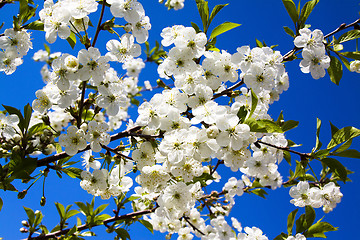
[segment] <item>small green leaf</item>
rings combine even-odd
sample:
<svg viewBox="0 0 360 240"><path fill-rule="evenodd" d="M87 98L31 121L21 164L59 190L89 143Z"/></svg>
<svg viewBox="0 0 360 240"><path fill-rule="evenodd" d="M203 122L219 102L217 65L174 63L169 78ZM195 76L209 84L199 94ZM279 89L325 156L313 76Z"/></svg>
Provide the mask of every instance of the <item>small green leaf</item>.
<svg viewBox="0 0 360 240"><path fill-rule="evenodd" d="M121 240L131 239L129 233L123 228L118 228L116 229L115 230L115 231L117 234L119 238L120 236Z"/></svg>
<svg viewBox="0 0 360 240"><path fill-rule="evenodd" d="M341 129L335 133L332 137L332 138L327 147L327 149L331 149L344 142L350 139L352 139L360 135L360 130L350 126Z"/></svg>
<svg viewBox="0 0 360 240"><path fill-rule="evenodd" d="M310 206L305 206L305 215L306 225L306 229L307 229L312 225L315 220L316 214L314 209Z"/></svg>
<svg viewBox="0 0 360 240"><path fill-rule="evenodd" d="M153 225L148 221L141 219L138 221L143 225L152 233L154 233L153 230Z"/></svg>
<svg viewBox="0 0 360 240"><path fill-rule="evenodd" d="M196 23L191 22L191 26L195 29L196 33L199 33L201 31L199 27L198 27Z"/></svg>
<svg viewBox="0 0 360 240"><path fill-rule="evenodd" d="M261 48L264 47L263 43L257 39L255 39L257 47Z"/></svg>
<svg viewBox="0 0 360 240"><path fill-rule="evenodd" d="M344 157L351 158L356 158L360 159L360 152L356 150L352 149L348 149L350 150L347 150L340 152L334 154L334 156Z"/></svg>
<svg viewBox="0 0 360 240"><path fill-rule="evenodd" d="M0 197L0 212L3 206L3 201Z"/></svg>
<svg viewBox="0 0 360 240"><path fill-rule="evenodd" d="M314 150L313 151L319 150L321 148L322 144L319 137L320 133L321 124L321 120L317 118L317 124L316 139L316 145Z"/></svg>
<svg viewBox="0 0 360 240"><path fill-rule="evenodd" d="M331 136L335 136L334 135L339 129L334 125L330 122L331 132Z"/></svg>
<svg viewBox="0 0 360 240"><path fill-rule="evenodd" d="M294 24L298 21L299 16L298 15L298 11L297 13L296 7L293 1L291 0L282 0L283 3L286 9Z"/></svg>
<svg viewBox="0 0 360 240"><path fill-rule="evenodd" d="M288 215L287 223L287 227L288 235L292 235L292 229L295 222L295 218L298 211L298 209L297 209L293 211Z"/></svg>
<svg viewBox="0 0 360 240"><path fill-rule="evenodd" d="M283 27L286 33L292 37L295 38L295 34L294 34L293 30L286 26Z"/></svg>
<svg viewBox="0 0 360 240"><path fill-rule="evenodd" d="M291 154L287 151L283 151L283 156L284 158L291 167Z"/></svg>
<svg viewBox="0 0 360 240"><path fill-rule="evenodd" d="M245 106L244 106L240 107L240 108L237 114L237 115L240 120L240 123L243 123L244 122L248 112L247 111Z"/></svg>
<svg viewBox="0 0 360 240"><path fill-rule="evenodd" d="M269 194L263 189L254 189L250 191L250 192L255 194L265 199L266 199L266 196L264 196Z"/></svg>
<svg viewBox="0 0 360 240"><path fill-rule="evenodd" d="M284 132L285 132L297 127L299 123L298 121L290 120L289 120L285 122L281 125L281 127L283 131Z"/></svg>
<svg viewBox="0 0 360 240"><path fill-rule="evenodd" d="M355 29L357 30L352 30L345 33L340 36L337 41L338 43L342 43L348 41L356 39L360 37L360 30L359 30Z"/></svg>
<svg viewBox="0 0 360 240"><path fill-rule="evenodd" d="M32 113L32 108L29 103L25 106L24 107L24 129L27 130L29 125Z"/></svg>
<svg viewBox="0 0 360 240"><path fill-rule="evenodd" d="M284 233L281 233L281 234L275 237L274 240L286 240L288 237L288 235Z"/></svg>
<svg viewBox="0 0 360 240"><path fill-rule="evenodd" d="M305 224L306 226L306 223L305 214L302 214L296 221L296 233L301 233L305 231L306 229Z"/></svg>
<svg viewBox="0 0 360 240"><path fill-rule="evenodd" d="M23 207L28 217L29 223L31 225L34 223L35 219L35 214L33 210L29 208L25 207Z"/></svg>
<svg viewBox="0 0 360 240"><path fill-rule="evenodd" d="M77 168L73 167L70 167L62 169L62 172L66 173L66 174L72 178L77 178L81 179L81 172L84 170Z"/></svg>
<svg viewBox="0 0 360 240"><path fill-rule="evenodd" d="M196 0L197 7L203 24L203 28L205 33L206 33L208 26L209 13L208 2L203 0Z"/></svg>
<svg viewBox="0 0 360 240"><path fill-rule="evenodd" d="M307 239L308 238L315 237L326 238L325 232L334 231L338 230L330 224L326 222L317 222L309 228L305 235Z"/></svg>
<svg viewBox="0 0 360 240"><path fill-rule="evenodd" d="M106 209L106 207L110 204L104 204L102 205L97 208L96 209L94 212L95 215L97 215Z"/></svg>
<svg viewBox="0 0 360 240"><path fill-rule="evenodd" d="M252 101L251 106L251 110L249 115L249 119L251 117L255 110L257 106L258 100L257 96L256 95L252 89L251 90L251 97Z"/></svg>
<svg viewBox="0 0 360 240"><path fill-rule="evenodd" d="M66 39L70 45L72 49L74 49L76 42L76 36L72 31L70 35L67 39Z"/></svg>
<svg viewBox="0 0 360 240"><path fill-rule="evenodd" d="M348 60L341 55L338 55L340 58L342 62L346 67L350 72L350 64Z"/></svg>
<svg viewBox="0 0 360 240"><path fill-rule="evenodd" d="M59 214L60 218L60 219L64 219L65 217L65 209L63 205L61 203L55 202L55 205Z"/></svg>
<svg viewBox="0 0 360 240"><path fill-rule="evenodd" d="M347 178L347 171L345 167L337 160L332 158L325 158L320 161L330 168L330 171L334 173L339 176L340 179L345 183L345 182Z"/></svg>
<svg viewBox="0 0 360 240"><path fill-rule="evenodd" d="M302 9L300 15L300 29L304 27L306 22L306 21L316 5L319 1L320 0L313 0L306 3L305 4Z"/></svg>
<svg viewBox="0 0 360 240"><path fill-rule="evenodd" d="M330 56L331 59L330 66L327 70L329 74L331 81L337 85L339 85L339 83L342 77L343 69L341 62L335 57L334 56Z"/></svg>
<svg viewBox="0 0 360 240"><path fill-rule="evenodd" d="M210 39L212 39L218 36L223 33L240 26L241 24L234 23L230 22L225 22L214 28L212 32L211 31Z"/></svg>
<svg viewBox="0 0 360 240"><path fill-rule="evenodd" d="M252 118L248 118L244 123L248 125L249 125L251 133L252 132L257 132L270 133L277 132L281 133L283 132L281 128L274 122L266 119L256 120Z"/></svg>
<svg viewBox="0 0 360 240"><path fill-rule="evenodd" d="M341 52L343 53L339 53L342 55L349 58L356 60L360 60L360 52Z"/></svg>
<svg viewBox="0 0 360 240"><path fill-rule="evenodd" d="M213 19L221 9L228 5L229 4L218 4L220 5L216 5L213 9L210 15L209 22L208 20L208 25L209 27Z"/></svg>
<svg viewBox="0 0 360 240"><path fill-rule="evenodd" d="M35 30L44 31L44 23L42 21L38 20L35 21L30 23L24 26L25 29Z"/></svg>

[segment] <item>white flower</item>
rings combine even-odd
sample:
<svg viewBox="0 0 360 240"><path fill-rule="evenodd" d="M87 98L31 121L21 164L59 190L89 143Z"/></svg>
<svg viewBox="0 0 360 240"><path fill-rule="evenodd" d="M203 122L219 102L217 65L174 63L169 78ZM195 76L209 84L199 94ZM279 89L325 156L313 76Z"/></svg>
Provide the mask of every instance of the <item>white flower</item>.
<svg viewBox="0 0 360 240"><path fill-rule="evenodd" d="M125 18L126 21L130 23L135 23L139 21L145 14L145 12L142 5L136 0L107 0L107 3L111 4L110 9L110 10L114 17Z"/></svg>
<svg viewBox="0 0 360 240"><path fill-rule="evenodd" d="M100 169L101 165L101 163L99 161L95 160L93 156L92 155L92 151L90 150L87 151L86 150L82 156L82 157L84 160L82 161L82 165L85 167L86 171L89 171L90 168L96 169Z"/></svg>
<svg viewBox="0 0 360 240"><path fill-rule="evenodd" d="M108 126L105 122L99 123L93 120L88 123L88 131L85 137L88 142L90 142L90 146L93 151L96 152L100 152L102 148L101 145L107 146L110 142L110 135L105 131L107 131L109 127Z"/></svg>
<svg viewBox="0 0 360 240"><path fill-rule="evenodd" d="M0 52L0 71L6 72L4 73L7 75L9 75L15 72L17 66L21 65L23 62L23 60L19 57L18 56L17 52L16 52L9 50L8 51Z"/></svg>
<svg viewBox="0 0 360 240"><path fill-rule="evenodd" d="M39 113L43 113L45 112L52 107L52 104L49 98L44 91L40 90L37 90L35 94L37 98L32 103L32 108L36 111L41 112Z"/></svg>
<svg viewBox="0 0 360 240"><path fill-rule="evenodd" d="M17 133L16 130L18 127L19 119L17 115L10 115L6 116L2 113L0 113L0 135L8 139L12 138Z"/></svg>
<svg viewBox="0 0 360 240"><path fill-rule="evenodd" d="M0 48L7 50L13 51L18 53L20 57L26 55L29 49L32 49L32 44L30 40L30 34L25 31L27 30L22 30L16 31L13 29L6 29L3 36L0 37Z"/></svg>
<svg viewBox="0 0 360 240"><path fill-rule="evenodd" d="M360 73L360 61L358 60L354 60L356 61L351 61L350 64L350 71L353 72Z"/></svg>
<svg viewBox="0 0 360 240"><path fill-rule="evenodd" d="M123 63L128 59L140 56L141 52L141 48L139 44L135 44L134 41L134 36L130 34L126 33L121 38L121 43L117 40L109 40L106 45L106 48L109 52L105 55L108 56L111 60L112 61L118 61Z"/></svg>
<svg viewBox="0 0 360 240"><path fill-rule="evenodd" d="M84 131L81 129L79 129L75 126L69 126L67 130L67 134L61 134L59 138L59 144L64 147L65 147L65 151L68 155L72 156L76 154L78 150L82 150L86 148L87 144L86 145L85 135Z"/></svg>
<svg viewBox="0 0 360 240"><path fill-rule="evenodd" d="M330 57L325 54L325 48L318 48L311 51L311 50L304 49L302 53L303 59L300 63L301 71L304 73L311 73L311 75L314 79L318 79L324 77L326 73L325 69L329 68L330 64Z"/></svg>
<svg viewBox="0 0 360 240"><path fill-rule="evenodd" d="M305 48L309 50L313 50L317 48L323 48L324 46L323 42L324 38L322 31L321 31L317 29L313 31L307 28L304 28L299 30L300 36L297 36L294 40L294 45L299 48Z"/></svg>

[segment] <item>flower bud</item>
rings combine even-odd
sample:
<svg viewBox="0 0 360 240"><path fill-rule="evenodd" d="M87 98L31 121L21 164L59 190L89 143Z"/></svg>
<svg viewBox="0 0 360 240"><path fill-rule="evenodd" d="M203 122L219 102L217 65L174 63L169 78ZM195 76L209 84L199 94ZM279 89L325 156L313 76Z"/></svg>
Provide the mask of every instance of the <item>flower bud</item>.
<svg viewBox="0 0 360 240"><path fill-rule="evenodd" d="M26 196L27 192L27 190L24 190L18 193L18 199L22 199Z"/></svg>
<svg viewBox="0 0 360 240"><path fill-rule="evenodd" d="M21 233L27 233L28 231L28 229L27 229L23 227L19 229Z"/></svg>
<svg viewBox="0 0 360 240"><path fill-rule="evenodd" d="M207 134L208 137L213 139L217 137L219 133L219 129L215 126L211 126L206 130Z"/></svg>
<svg viewBox="0 0 360 240"><path fill-rule="evenodd" d="M21 222L23 226L28 227L29 227L29 223L25 220L24 220Z"/></svg>
<svg viewBox="0 0 360 240"><path fill-rule="evenodd" d="M41 198L40 204L41 206L45 206L46 202L46 199L43 195Z"/></svg>

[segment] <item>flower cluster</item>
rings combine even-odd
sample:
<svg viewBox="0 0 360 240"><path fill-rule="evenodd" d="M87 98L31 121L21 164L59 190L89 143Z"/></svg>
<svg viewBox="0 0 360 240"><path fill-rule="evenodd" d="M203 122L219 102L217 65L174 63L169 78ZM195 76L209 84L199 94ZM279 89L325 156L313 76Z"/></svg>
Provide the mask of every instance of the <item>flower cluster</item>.
<svg viewBox="0 0 360 240"><path fill-rule="evenodd" d="M6 29L3 36L0 36L0 49L1 47L0 56L0 72L3 72L8 75L12 74L16 70L17 66L21 65L23 62L22 57L27 54L27 53L32 47L32 43L30 40L30 34L25 30Z"/></svg>
<svg viewBox="0 0 360 240"><path fill-rule="evenodd" d="M303 207L309 205L315 208L323 207L323 211L327 213L331 211L335 208L337 203L340 203L341 199L343 195L340 191L340 187L336 186L334 182L330 182L322 187L310 187L309 183L305 181L300 181L297 186L293 186L290 190L290 195L293 199L290 202L299 207Z"/></svg>
<svg viewBox="0 0 360 240"><path fill-rule="evenodd" d="M318 79L324 77L326 73L325 69L329 68L330 64L330 57L326 55L325 51L324 38L323 33L317 29L313 31L307 28L304 28L299 31L300 35L294 39L294 43L297 48L303 48L302 55L303 59L300 63L300 68L303 73L311 73L311 75L314 79Z"/></svg>

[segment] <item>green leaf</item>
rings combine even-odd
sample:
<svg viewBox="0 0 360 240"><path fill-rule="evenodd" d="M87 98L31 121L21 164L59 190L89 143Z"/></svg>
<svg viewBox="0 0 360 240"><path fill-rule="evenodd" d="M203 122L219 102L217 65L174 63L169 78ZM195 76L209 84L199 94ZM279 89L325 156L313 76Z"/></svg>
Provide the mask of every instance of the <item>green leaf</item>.
<svg viewBox="0 0 360 240"><path fill-rule="evenodd" d="M331 132L331 136L333 136L339 129L334 125L330 122Z"/></svg>
<svg viewBox="0 0 360 240"><path fill-rule="evenodd" d="M306 226L305 226L307 230L311 225L312 225L315 220L316 214L314 209L312 208L314 207L309 206L305 206L305 214Z"/></svg>
<svg viewBox="0 0 360 240"><path fill-rule="evenodd" d="M25 207L23 207L28 217L29 223L30 225L34 225L33 224L35 220L35 214L33 210L29 208Z"/></svg>
<svg viewBox="0 0 360 240"><path fill-rule="evenodd" d="M76 42L76 36L72 31L70 35L67 39L66 39L70 45L72 49L74 49Z"/></svg>
<svg viewBox="0 0 360 240"><path fill-rule="evenodd" d="M197 24L192 22L191 21L191 26L195 29L196 33L199 33L201 31Z"/></svg>
<svg viewBox="0 0 360 240"><path fill-rule="evenodd" d="M72 178L77 178L81 179L81 172L84 171L78 168L73 167L70 167L62 169L63 170L61 171L65 173Z"/></svg>
<svg viewBox="0 0 360 240"><path fill-rule="evenodd" d="M10 167L12 172L11 176L16 179L26 179L26 180L31 178L31 174L37 167L37 159L28 157L26 158L22 158L19 156L13 153L10 161L9 166Z"/></svg>
<svg viewBox="0 0 360 240"><path fill-rule="evenodd" d="M352 30L345 33L340 36L337 41L338 43L342 43L348 41L356 39L360 37L360 30L354 29L356 30Z"/></svg>
<svg viewBox="0 0 360 240"><path fill-rule="evenodd" d="M340 54L348 58L350 58L356 60L360 60L360 52L344 52L340 53Z"/></svg>
<svg viewBox="0 0 360 240"><path fill-rule="evenodd" d="M305 227L306 223L305 214L302 214L296 221L296 233L301 233L305 231L306 229Z"/></svg>
<svg viewBox="0 0 360 240"><path fill-rule="evenodd" d="M314 150L313 151L319 150L321 148L322 144L319 137L321 125L321 120L317 118L317 124L316 139L316 145Z"/></svg>
<svg viewBox="0 0 360 240"><path fill-rule="evenodd" d="M293 30L286 26L283 27L286 33L292 37L295 38L296 35L294 34Z"/></svg>
<svg viewBox="0 0 360 240"><path fill-rule="evenodd" d="M351 158L356 158L360 159L360 152L356 150L352 149L348 149L350 150L347 150L340 152L334 154L334 156L344 157Z"/></svg>
<svg viewBox="0 0 360 240"><path fill-rule="evenodd" d="M30 23L24 26L25 29L35 30L44 31L44 23L42 21L38 20L35 21Z"/></svg>
<svg viewBox="0 0 360 240"><path fill-rule="evenodd" d="M24 107L24 129L27 130L29 125L32 113L32 108L29 103L25 106Z"/></svg>
<svg viewBox="0 0 360 240"><path fill-rule="evenodd" d="M285 132L297 127L299 123L298 121L290 120L289 120L285 122L281 125L281 129L284 131L282 132Z"/></svg>
<svg viewBox="0 0 360 240"><path fill-rule="evenodd" d="M298 209L297 209L293 211L288 215L287 222L287 227L288 235L292 235L292 229L295 222L295 218L298 211Z"/></svg>
<svg viewBox="0 0 360 240"><path fill-rule="evenodd" d="M298 161L296 161L296 165L295 172L293 177L294 179L299 177L301 176L305 176L305 170L301 163Z"/></svg>
<svg viewBox="0 0 360 240"><path fill-rule="evenodd" d="M342 62L346 67L350 72L350 64L348 60L341 55L338 55L340 58Z"/></svg>
<svg viewBox="0 0 360 240"><path fill-rule="evenodd" d="M36 124L29 128L28 132L28 136L33 136L33 135L42 131L45 129L49 129L49 127L43 123L40 123Z"/></svg>
<svg viewBox="0 0 360 240"><path fill-rule="evenodd" d="M343 68L341 62L336 57L332 56L330 56L331 59L330 66L327 70L329 74L331 81L337 85L339 85L339 83L342 77L343 72Z"/></svg>
<svg viewBox="0 0 360 240"><path fill-rule="evenodd" d="M291 154L287 151L283 151L283 156L284 158L291 167Z"/></svg>
<svg viewBox="0 0 360 240"><path fill-rule="evenodd" d="M286 9L294 24L296 24L297 21L299 17L297 12L296 7L293 1L291 0L282 0L283 3Z"/></svg>
<svg viewBox="0 0 360 240"><path fill-rule="evenodd" d="M221 24L220 25L213 29L213 31L212 31L209 39L212 39L218 36L223 33L240 26L241 24L234 23L230 22L225 22Z"/></svg>
<svg viewBox="0 0 360 240"><path fill-rule="evenodd" d="M152 233L154 233L153 230L153 225L148 221L141 219L138 221L143 225Z"/></svg>
<svg viewBox="0 0 360 240"><path fill-rule="evenodd" d="M238 118L239 116L240 122L241 123L243 123L244 122L248 112L247 111L245 106L244 106L240 107L240 108L237 114Z"/></svg>
<svg viewBox="0 0 360 240"><path fill-rule="evenodd" d="M66 214L65 218L67 219L79 213L79 211L73 209L73 210L68 211Z"/></svg>
<svg viewBox="0 0 360 240"><path fill-rule="evenodd" d="M264 119L260 120L256 120L252 118L248 118L244 123L248 125L249 125L251 133L252 132L257 132L270 133L277 132L281 133L283 132L281 128L274 122L270 120Z"/></svg>
<svg viewBox="0 0 360 240"><path fill-rule="evenodd" d="M221 9L228 5L229 4L218 4L220 5L216 5L213 9L210 15L209 22L208 20L208 25L209 27L213 19Z"/></svg>
<svg viewBox="0 0 360 240"><path fill-rule="evenodd" d="M257 39L255 39L257 47L261 48L264 47L263 43Z"/></svg>
<svg viewBox="0 0 360 240"><path fill-rule="evenodd" d="M347 171L345 167L337 160L332 158L325 158L320 161L330 168L330 171L334 173L345 183L347 178Z"/></svg>
<svg viewBox="0 0 360 240"><path fill-rule="evenodd" d="M306 3L305 4L302 9L300 15L300 29L304 27L305 25L305 23L311 13L316 5L319 1L320 0L313 0Z"/></svg>
<svg viewBox="0 0 360 240"><path fill-rule="evenodd" d="M0 212L3 206L3 201L0 197Z"/></svg>
<svg viewBox="0 0 360 240"><path fill-rule="evenodd" d="M350 139L352 139L360 135L360 130L350 126L341 129L335 133L332 137L332 138L327 147L327 149L331 149L340 144Z"/></svg>
<svg viewBox="0 0 360 240"><path fill-rule="evenodd" d="M258 100L257 96L256 95L252 89L251 90L251 97L252 101L250 115L249 113L249 118L251 117L255 110L257 106Z"/></svg>
<svg viewBox="0 0 360 240"><path fill-rule="evenodd" d="M65 218L65 209L63 205L61 203L55 202L55 205L59 214L60 218L63 219Z"/></svg>
<svg viewBox="0 0 360 240"><path fill-rule="evenodd" d="M104 204L102 205L97 208L96 209L94 212L95 215L97 215L106 209L106 207L110 204Z"/></svg>
<svg viewBox="0 0 360 240"><path fill-rule="evenodd" d="M281 233L281 234L275 237L274 240L286 240L288 237L288 235L284 233Z"/></svg>
<svg viewBox="0 0 360 240"><path fill-rule="evenodd" d="M325 232L334 231L338 230L330 224L326 222L317 222L309 228L305 235L307 239L308 238L315 237L326 238Z"/></svg>
<svg viewBox="0 0 360 240"><path fill-rule="evenodd" d="M208 2L203 0L196 0L197 7L203 24L203 28L205 33L206 33L208 26L209 13Z"/></svg>
<svg viewBox="0 0 360 240"><path fill-rule="evenodd" d="M121 240L131 239L129 233L123 228L118 228L116 229L115 230L115 231L117 234L119 238L120 236Z"/></svg>
<svg viewBox="0 0 360 240"><path fill-rule="evenodd" d="M348 140L344 143L338 148L333 152L333 154L342 152L346 150L350 147L352 143L352 139L351 139L349 140Z"/></svg>
<svg viewBox="0 0 360 240"><path fill-rule="evenodd" d="M267 198L264 196L269 194L263 189L254 189L250 191L250 192L255 194L265 199Z"/></svg>

